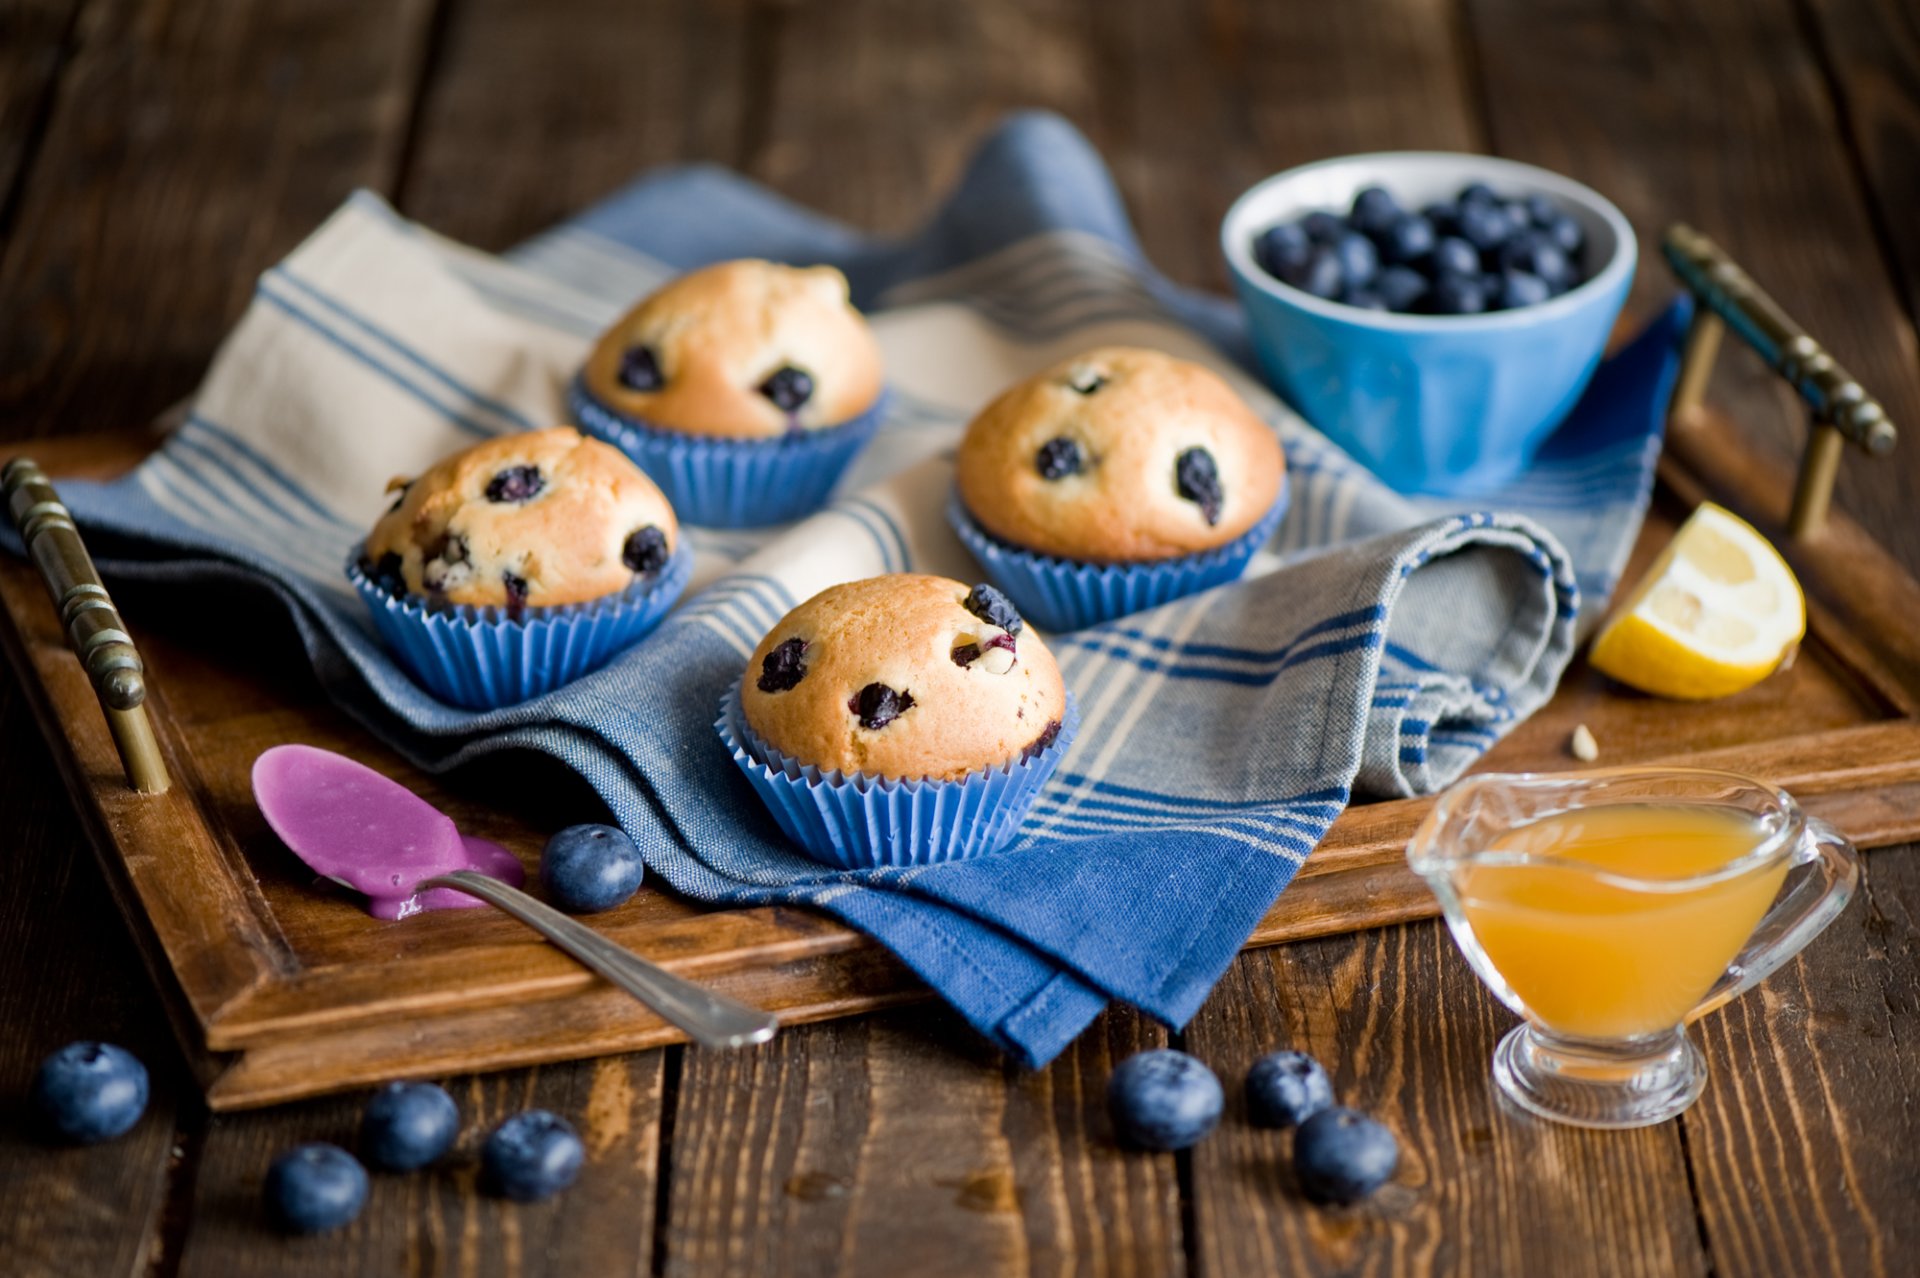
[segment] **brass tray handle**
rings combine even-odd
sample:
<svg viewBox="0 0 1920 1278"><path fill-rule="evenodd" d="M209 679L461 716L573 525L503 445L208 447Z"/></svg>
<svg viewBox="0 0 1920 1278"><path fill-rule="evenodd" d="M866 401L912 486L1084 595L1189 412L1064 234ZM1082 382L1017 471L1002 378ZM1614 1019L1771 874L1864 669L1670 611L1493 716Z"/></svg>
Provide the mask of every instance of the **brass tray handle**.
<svg viewBox="0 0 1920 1278"><path fill-rule="evenodd" d="M47 586L72 647L96 691L131 786L142 794L167 791L170 778L145 708L146 686L143 662L105 588L69 512L39 466L28 458L16 457L0 473L0 489L13 522Z"/></svg>
<svg viewBox="0 0 1920 1278"><path fill-rule="evenodd" d="M1811 537L1824 526L1843 445L1849 441L1875 456L1892 450L1898 434L1881 405L1733 261L1714 241L1685 224L1674 224L1664 236L1662 251L1671 268L1697 300L1669 419L1676 425L1701 402L1723 332L1729 326L1796 390L1812 412L1811 430L1801 462L1788 523L1788 534L1797 540Z"/></svg>

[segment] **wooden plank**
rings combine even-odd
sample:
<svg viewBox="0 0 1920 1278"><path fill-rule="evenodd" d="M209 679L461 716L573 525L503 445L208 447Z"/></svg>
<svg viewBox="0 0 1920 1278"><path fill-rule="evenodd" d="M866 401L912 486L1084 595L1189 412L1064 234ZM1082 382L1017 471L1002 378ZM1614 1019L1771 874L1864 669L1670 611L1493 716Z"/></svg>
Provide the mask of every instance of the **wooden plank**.
<svg viewBox="0 0 1920 1278"><path fill-rule="evenodd" d="M1186 1048L1219 1072L1230 1098L1222 1128L1192 1151L1194 1246L1199 1272L1209 1274L1490 1273L1614 1276L1696 1274L1709 1271L1696 1231L1682 1143L1673 1125L1627 1133L1594 1133L1538 1122L1496 1099L1489 1072L1492 1049L1515 1019L1480 985L1442 927L1423 924L1242 954L1185 1033ZM1340 1102L1370 1113L1396 1132L1402 1157L1394 1179L1364 1203L1345 1209L1320 1208L1305 1201L1291 1172L1291 1135L1251 1127L1241 1099L1245 1071L1260 1055L1284 1048L1309 1051L1327 1066Z"/></svg>
<svg viewBox="0 0 1920 1278"><path fill-rule="evenodd" d="M1132 1013L1110 1012L1045 1071L1019 1072L982 1046L951 1012L931 1008L864 1018L782 1035L763 1047L728 1054L686 1049L672 1131L673 1176L660 1244L661 1274L671 1276L835 1273L845 1275L1176 1275L1184 1272L1173 1156L1123 1152L1114 1146L1101 1109L1106 1077L1117 1060L1164 1042L1164 1032Z"/></svg>
<svg viewBox="0 0 1920 1278"><path fill-rule="evenodd" d="M1909 318L1920 320L1920 248L1912 238L1913 211L1920 206L1920 27L1907 0L1809 0L1813 34L1845 125L1851 151L1875 204L1881 240L1902 281Z"/></svg>
<svg viewBox="0 0 1920 1278"><path fill-rule="evenodd" d="M97 0L82 15L80 43L0 266L0 418L11 435L83 430L142 422L192 389L217 342L247 303L256 274L292 248L356 186L390 186L432 0L197 0Z"/></svg>
<svg viewBox="0 0 1920 1278"><path fill-rule="evenodd" d="M38 732L13 672L0 674L0 740L10 744L0 775L0 804L8 829L8 887L0 896L0 1014L0 1088L9 1098L9 1120L0 1124L0 1191L9 1207L0 1214L0 1268L21 1276L134 1273L162 1242L161 1224L177 1122L192 1122L194 1085L182 1075L167 1025L148 995L145 978L52 765L38 743ZM39 1060L68 1041L100 1038L124 1046L147 1063L153 1091L147 1112L130 1134L92 1147L57 1147L40 1138L24 1099Z"/></svg>
<svg viewBox="0 0 1920 1278"><path fill-rule="evenodd" d="M645 1271L652 1233L659 1155L657 1118L665 1076L662 1052L610 1058L578 1067L451 1079L446 1084L462 1111L463 1133L453 1152L432 1170L405 1175L374 1172L367 1207L353 1225L323 1236L288 1239L271 1228L261 1206L261 1184L274 1157L297 1144L322 1140L355 1149L364 1096L356 1095L237 1117L217 1116L209 1121L190 1195L192 1226L178 1264L181 1275L267 1274L324 1278L343 1273L455 1273L479 1277L557 1274L599 1275ZM551 1109L573 1124L587 1148L587 1163L573 1188L542 1204L515 1204L487 1196L477 1190L478 1154L486 1133L508 1116L532 1107Z"/></svg>
<svg viewBox="0 0 1920 1278"><path fill-rule="evenodd" d="M1634 298L1643 306L1673 291L1667 270L1653 261L1659 234L1673 220L1685 220L1713 236L1813 335L1877 395L1897 423L1920 423L1920 370L1913 327L1897 298L1848 158L1846 143L1816 55L1792 0L1619 4L1606 0L1470 0L1469 23L1486 81L1491 143L1498 152L1585 180L1622 207L1641 239L1643 261ZM1882 536L1911 573L1920 563L1920 535L1911 534L1912 438L1889 460L1850 455L1842 465L1835 502ZM1748 354L1730 349L1720 359L1708 398L1779 456L1797 455L1804 433L1804 411L1782 382Z"/></svg>
<svg viewBox="0 0 1920 1278"><path fill-rule="evenodd" d="M1719 1272L1791 1275L1823 1273L1884 1277L1909 1273L1920 1250L1920 1218L1912 1211L1913 1187L1920 1178L1920 1125L1913 1099L1920 1091L1920 882L1920 859L1904 848L1869 855L1860 896L1822 938L1760 988L1701 1021L1693 1031L1708 1055L1712 1076L1701 1102L1681 1119L1695 1174L1706 1238Z"/></svg>
<svg viewBox="0 0 1920 1278"><path fill-rule="evenodd" d="M737 162L748 93L743 84L747 40L765 18L742 0L724 4L635 4L628 0L567 0L530 6L513 0L473 0L452 7L418 116L418 137L399 193L403 211L438 231L488 250L500 250L560 222L650 166L695 161Z"/></svg>
<svg viewBox="0 0 1920 1278"><path fill-rule="evenodd" d="M75 21L83 0L18 0L0 9L0 241L6 236L20 194L52 108L58 85L72 50Z"/></svg>

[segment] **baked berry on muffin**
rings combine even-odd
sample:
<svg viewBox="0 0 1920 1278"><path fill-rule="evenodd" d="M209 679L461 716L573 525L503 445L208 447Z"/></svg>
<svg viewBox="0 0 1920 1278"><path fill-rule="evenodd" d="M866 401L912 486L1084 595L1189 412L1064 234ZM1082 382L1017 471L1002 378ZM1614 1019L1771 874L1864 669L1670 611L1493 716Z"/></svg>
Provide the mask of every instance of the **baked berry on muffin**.
<svg viewBox="0 0 1920 1278"><path fill-rule="evenodd" d="M662 429L703 436L762 439L842 424L872 408L883 390L880 352L866 321L851 304L846 277L832 267L791 267L757 259L722 262L681 276L640 302L603 335L585 363L584 389L608 409Z"/></svg>
<svg viewBox="0 0 1920 1278"><path fill-rule="evenodd" d="M613 595L660 576L680 542L676 515L658 488L621 451L567 427L497 437L447 458L412 480L396 479L389 486L398 495L367 538L360 570L392 594L420 596L437 603L519 609L575 604Z"/></svg>
<svg viewBox="0 0 1920 1278"><path fill-rule="evenodd" d="M1110 347L1079 354L1007 389L972 420L958 449L956 487L967 512L987 534L1014 547L1047 556L1098 564L1144 563L1215 550L1241 538L1272 511L1283 490L1285 465L1277 434L1218 375L1198 364L1144 348Z"/></svg>
<svg viewBox="0 0 1920 1278"><path fill-rule="evenodd" d="M739 695L746 724L770 748L823 772L901 780L957 781L983 771L1027 761L1054 743L1066 717L1066 692L1053 655L998 590L929 575L895 574L831 587L792 610L763 638L749 660Z"/></svg>

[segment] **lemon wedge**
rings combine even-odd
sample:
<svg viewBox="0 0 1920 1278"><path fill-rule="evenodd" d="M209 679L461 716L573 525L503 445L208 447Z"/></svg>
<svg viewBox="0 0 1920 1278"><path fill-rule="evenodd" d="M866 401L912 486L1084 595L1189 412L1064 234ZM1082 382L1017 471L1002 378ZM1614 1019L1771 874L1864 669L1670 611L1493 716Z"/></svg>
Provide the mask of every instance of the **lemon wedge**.
<svg viewBox="0 0 1920 1278"><path fill-rule="evenodd" d="M1694 700L1724 697L1755 685L1791 657L1805 631L1805 601L1795 575L1771 544L1748 524L1716 504L1703 503L1689 517L1640 581L1625 594L1591 646L1590 665L1624 684L1661 696Z"/></svg>

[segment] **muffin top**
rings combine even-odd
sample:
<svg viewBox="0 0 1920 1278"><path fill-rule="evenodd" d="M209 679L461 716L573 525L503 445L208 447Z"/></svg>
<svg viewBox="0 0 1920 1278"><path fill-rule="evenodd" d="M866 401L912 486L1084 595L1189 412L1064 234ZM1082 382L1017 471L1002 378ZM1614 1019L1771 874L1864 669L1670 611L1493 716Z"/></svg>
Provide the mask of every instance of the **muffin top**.
<svg viewBox="0 0 1920 1278"><path fill-rule="evenodd" d="M622 453L567 426L494 438L450 456L413 480L397 477L388 486L400 494L367 538L364 557L367 573L395 594L410 593L461 605L554 606L586 601L622 591L641 577L659 574L679 544L678 527L673 510L659 488Z"/></svg>
<svg viewBox="0 0 1920 1278"><path fill-rule="evenodd" d="M851 305L846 277L831 267L796 268L755 259L723 262L681 276L646 298L602 335L584 366L586 387L604 406L659 426L691 434L745 438L779 437L789 431L836 426L873 406L882 389L881 353L863 316Z"/></svg>
<svg viewBox="0 0 1920 1278"><path fill-rule="evenodd" d="M1271 509L1284 480L1284 458L1276 435L1220 377L1201 365L1147 349L1115 347L1095 350L1070 358L1006 390L972 420L958 449L957 484L966 508L984 529L998 539L1041 554L1098 562L1152 561L1210 550L1241 537Z"/></svg>
<svg viewBox="0 0 1920 1278"><path fill-rule="evenodd" d="M896 779L954 780L1037 753L1056 738L1064 715L1065 689L1053 656L998 590L929 575L896 574L831 587L792 610L766 634L750 658L741 693L747 724L767 743L805 765Z"/></svg>

